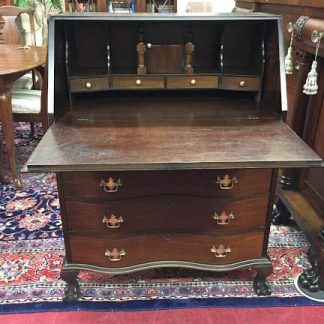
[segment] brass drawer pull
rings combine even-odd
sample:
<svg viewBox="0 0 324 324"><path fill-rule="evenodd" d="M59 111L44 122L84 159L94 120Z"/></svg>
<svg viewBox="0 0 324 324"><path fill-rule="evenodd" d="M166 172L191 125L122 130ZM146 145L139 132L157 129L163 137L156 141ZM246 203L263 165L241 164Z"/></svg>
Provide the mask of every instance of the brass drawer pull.
<svg viewBox="0 0 324 324"><path fill-rule="evenodd" d="M122 186L122 183L120 179L118 179L115 181L112 177L108 177L110 178L106 181L105 180L101 180L99 184L101 188L102 186L104 190L104 191L109 192L117 192L120 186Z"/></svg>
<svg viewBox="0 0 324 324"><path fill-rule="evenodd" d="M223 244L219 244L217 248L213 245L210 251L213 253L215 257L221 258L222 257L226 257L230 252L231 254L231 248L229 247L225 247Z"/></svg>
<svg viewBox="0 0 324 324"><path fill-rule="evenodd" d="M116 215L112 214L109 216L104 216L104 218L102 220L103 223L106 223L107 227L107 228L111 228L114 229L119 228L121 223L124 221L122 216L117 217Z"/></svg>
<svg viewBox="0 0 324 324"><path fill-rule="evenodd" d="M120 261L122 256L125 256L126 254L125 250L123 249L120 250L120 252L117 248L113 248L112 251L110 251L107 249L105 253L105 257L106 255L110 261L115 262Z"/></svg>
<svg viewBox="0 0 324 324"><path fill-rule="evenodd" d="M217 224L221 225L225 225L229 224L232 219L234 219L234 216L232 212L231 212L228 214L224 211L219 214L218 214L215 212L213 216L213 219L217 221Z"/></svg>
<svg viewBox="0 0 324 324"><path fill-rule="evenodd" d="M193 78L190 82L190 84L194 86L195 84L196 86L196 80L194 79Z"/></svg>
<svg viewBox="0 0 324 324"><path fill-rule="evenodd" d="M85 85L86 88L89 89L93 86L92 85L91 82L86 82Z"/></svg>
<svg viewBox="0 0 324 324"><path fill-rule="evenodd" d="M245 81L244 82L243 80L239 82L239 86L241 87L245 87L246 84Z"/></svg>
<svg viewBox="0 0 324 324"><path fill-rule="evenodd" d="M229 178L231 177L227 174L226 173L222 179L218 177L216 183L219 184L220 189L228 190L233 188L235 183L237 183L237 181L236 177Z"/></svg>
<svg viewBox="0 0 324 324"><path fill-rule="evenodd" d="M135 82L137 86L140 86L142 83L143 82L139 79L138 78Z"/></svg>

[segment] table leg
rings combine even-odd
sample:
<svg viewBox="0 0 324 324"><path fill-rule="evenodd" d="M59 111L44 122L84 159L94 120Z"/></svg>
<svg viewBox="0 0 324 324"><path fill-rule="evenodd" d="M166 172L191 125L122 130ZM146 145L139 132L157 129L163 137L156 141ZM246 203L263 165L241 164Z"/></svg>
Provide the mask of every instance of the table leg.
<svg viewBox="0 0 324 324"><path fill-rule="evenodd" d="M16 166L15 155L15 151L13 129L13 119L11 103L11 89L6 87L0 90L0 118L2 125L4 136L5 143L7 151L9 166L12 176L14 184L17 189L22 189L22 182L17 172Z"/></svg>

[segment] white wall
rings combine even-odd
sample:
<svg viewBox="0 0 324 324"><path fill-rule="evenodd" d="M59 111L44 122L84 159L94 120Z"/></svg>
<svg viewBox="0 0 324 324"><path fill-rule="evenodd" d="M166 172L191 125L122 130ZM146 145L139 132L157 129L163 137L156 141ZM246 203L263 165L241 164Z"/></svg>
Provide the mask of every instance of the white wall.
<svg viewBox="0 0 324 324"><path fill-rule="evenodd" d="M232 10L235 6L235 0L177 0L177 11L178 13L182 13L187 12L188 2L197 2L202 4L202 7L206 8L210 7L213 13L222 12L231 12Z"/></svg>

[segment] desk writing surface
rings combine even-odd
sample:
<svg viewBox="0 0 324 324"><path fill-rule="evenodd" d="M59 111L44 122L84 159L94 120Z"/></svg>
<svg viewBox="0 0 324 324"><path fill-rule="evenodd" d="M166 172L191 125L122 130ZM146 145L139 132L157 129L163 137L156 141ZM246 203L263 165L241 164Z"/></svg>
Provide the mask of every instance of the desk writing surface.
<svg viewBox="0 0 324 324"><path fill-rule="evenodd" d="M136 170L174 169L221 168L288 167L292 164L302 166L320 166L321 160L298 136L281 121L270 121L252 120L248 123L234 121L193 123L189 121L174 120L166 124L161 124L146 122L139 122L137 126L119 121L111 122L108 127L105 122L86 126L81 123L70 123L58 122L52 126L34 152L29 161L28 171L37 171L46 170L50 171L89 170Z"/></svg>

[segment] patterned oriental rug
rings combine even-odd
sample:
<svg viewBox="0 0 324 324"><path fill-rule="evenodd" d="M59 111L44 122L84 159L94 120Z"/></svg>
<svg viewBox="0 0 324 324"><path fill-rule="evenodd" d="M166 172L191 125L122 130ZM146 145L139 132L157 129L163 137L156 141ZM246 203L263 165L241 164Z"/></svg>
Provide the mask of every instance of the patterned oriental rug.
<svg viewBox="0 0 324 324"><path fill-rule="evenodd" d="M184 269L147 270L132 274L111 276L87 272L80 272L79 280L83 298L77 303L63 303L62 299L65 283L59 278L64 256L64 244L62 236L61 221L55 174L34 174L22 173L24 190L16 190L10 185L0 185L0 313L57 310L116 310L157 309L204 306L235 306L239 307L316 305L319 304L302 296L295 287L294 280L308 265L307 254L309 243L294 223L289 226L272 226L268 252L273 265L273 274L267 278L274 293L267 297L256 297L251 279L255 274L253 269L245 269L224 273L217 273ZM30 140L29 125L24 123L17 123L15 128L16 132L16 152L18 165L22 167L39 140Z"/></svg>

